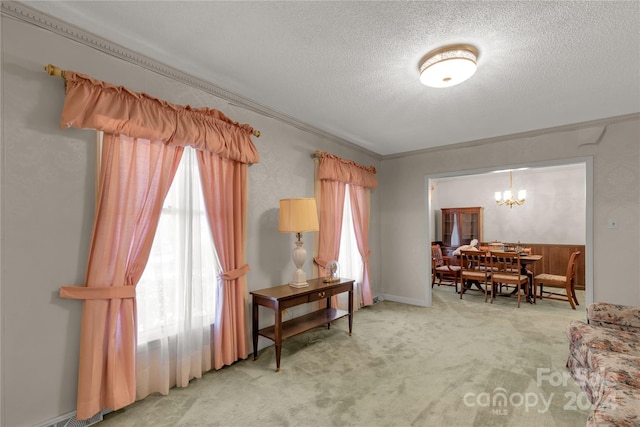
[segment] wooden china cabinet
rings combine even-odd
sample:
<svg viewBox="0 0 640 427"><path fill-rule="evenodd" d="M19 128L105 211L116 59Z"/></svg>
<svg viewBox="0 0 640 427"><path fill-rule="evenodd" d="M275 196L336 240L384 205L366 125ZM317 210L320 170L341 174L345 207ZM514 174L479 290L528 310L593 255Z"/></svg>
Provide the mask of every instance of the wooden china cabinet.
<svg viewBox="0 0 640 427"><path fill-rule="evenodd" d="M460 246L469 244L471 240L476 239L481 243L483 236L483 207L465 207L463 208L442 208L442 244L443 248L451 248L451 252Z"/></svg>

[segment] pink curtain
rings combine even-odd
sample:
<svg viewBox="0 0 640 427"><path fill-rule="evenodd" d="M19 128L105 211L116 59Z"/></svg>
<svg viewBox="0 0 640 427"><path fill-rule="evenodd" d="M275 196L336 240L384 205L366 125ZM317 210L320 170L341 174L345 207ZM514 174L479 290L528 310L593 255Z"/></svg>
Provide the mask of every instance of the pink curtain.
<svg viewBox="0 0 640 427"><path fill-rule="evenodd" d="M247 164L223 158L209 152L199 151L198 158L207 214L212 231L215 246L218 250L218 256L223 272L219 280L216 296L216 314L214 324L214 368L219 369L224 365L228 365L248 355L245 319L246 274L250 267L245 263L246 239L247 195Z"/></svg>
<svg viewBox="0 0 640 427"><path fill-rule="evenodd" d="M363 275L363 282L362 286L363 302L364 306L373 304L370 286L369 275L369 257L370 253L368 241L369 223L369 205L366 190L364 187L356 185L350 185L350 191L351 207L356 239L359 252L362 257L364 270Z"/></svg>
<svg viewBox="0 0 640 427"><path fill-rule="evenodd" d="M376 168L372 166L367 167L345 159L326 153L322 153L320 160L320 164L318 172L318 179L323 180L330 180L339 181L350 184L361 186L365 188L377 188Z"/></svg>
<svg viewBox="0 0 640 427"><path fill-rule="evenodd" d="M319 223L319 234L318 255L314 258L314 262L322 269L321 274L326 275L325 267L328 262L332 260L337 260L339 254L340 240L342 225L345 191L345 182L322 180L321 183L321 193Z"/></svg>
<svg viewBox="0 0 640 427"><path fill-rule="evenodd" d="M171 146L192 146L199 150L212 152L224 157L246 163L257 163L260 158L251 138L254 129L248 125L235 122L223 115L220 111L206 108L195 109L189 106L174 105L143 93L136 93L124 87L97 80L85 75L66 70L65 74L66 94L65 101L61 117L61 128L70 127L94 129L115 134L122 134L161 142Z"/></svg>
<svg viewBox="0 0 640 427"><path fill-rule="evenodd" d="M363 295L363 304L368 305L373 304L369 278L369 254L368 235L370 211L368 200L368 190L377 187L376 169L372 166L366 167L327 153L321 153L317 179L320 180L320 222L318 255L314 261L323 268L327 262L338 257L340 245L340 240L345 192L345 184L350 184L351 205L354 218L354 226L358 248L363 260L364 269L362 289Z"/></svg>
<svg viewBox="0 0 640 427"><path fill-rule="evenodd" d="M86 282L84 286L62 287L60 297L84 299L81 335L77 419L87 419L106 408L116 410L135 401L135 349L136 345L135 288L146 264L163 202L182 153L182 146L190 145L211 156L234 165L222 167L223 172L216 171L204 184L212 192L208 196L212 205L223 213L212 218L232 222L213 225L215 242L221 246L225 285L221 291L220 321L222 329L218 333L218 365L247 355L244 319L245 272L249 269L244 263L246 240L243 221L246 214L246 164L258 162L258 153L251 139L254 130L249 126L233 122L217 110L174 105L142 93L138 93L70 71L65 71L66 96L61 118L61 126L102 130L106 133L97 210Z"/></svg>
<svg viewBox="0 0 640 427"><path fill-rule="evenodd" d="M88 419L104 408L116 410L135 401L135 367L136 333L135 288L146 264L164 200L182 155L183 147L169 147L157 142L109 134L104 134L98 203L90 252L85 287L71 286L61 288L60 297L84 299L80 343L77 419Z"/></svg>

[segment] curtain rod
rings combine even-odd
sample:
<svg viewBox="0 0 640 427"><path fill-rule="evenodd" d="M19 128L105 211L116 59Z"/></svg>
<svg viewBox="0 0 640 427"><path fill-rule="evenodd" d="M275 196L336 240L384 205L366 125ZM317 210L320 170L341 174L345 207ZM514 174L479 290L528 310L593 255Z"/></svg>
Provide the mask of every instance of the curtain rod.
<svg viewBox="0 0 640 427"><path fill-rule="evenodd" d="M314 158L322 158L326 155L327 155L340 160L344 162L348 162L353 164L364 169L370 170L374 175L377 171L373 165L366 167L368 166L361 165L355 162L346 160L338 156L332 155L329 153L324 152L320 150L316 150L312 155L311 157Z"/></svg>
<svg viewBox="0 0 640 427"><path fill-rule="evenodd" d="M56 66L51 64L49 64L44 67L44 70L51 76L60 77L64 79L66 78L65 74L66 74L65 70L63 70ZM261 131L253 129L252 134L256 137L260 137L260 132Z"/></svg>

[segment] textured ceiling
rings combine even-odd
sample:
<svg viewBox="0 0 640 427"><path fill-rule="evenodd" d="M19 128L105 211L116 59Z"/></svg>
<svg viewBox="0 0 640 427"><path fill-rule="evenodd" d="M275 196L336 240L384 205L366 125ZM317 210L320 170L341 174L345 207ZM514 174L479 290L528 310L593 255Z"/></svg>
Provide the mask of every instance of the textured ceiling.
<svg viewBox="0 0 640 427"><path fill-rule="evenodd" d="M459 2L322 2L121 1L31 1L24 4L264 106L346 140L382 156L640 112L640 1L597 1L557 2L553 1ZM419 83L418 62L429 50L452 43L469 43L479 48L478 72L459 86L441 89L427 88Z"/></svg>

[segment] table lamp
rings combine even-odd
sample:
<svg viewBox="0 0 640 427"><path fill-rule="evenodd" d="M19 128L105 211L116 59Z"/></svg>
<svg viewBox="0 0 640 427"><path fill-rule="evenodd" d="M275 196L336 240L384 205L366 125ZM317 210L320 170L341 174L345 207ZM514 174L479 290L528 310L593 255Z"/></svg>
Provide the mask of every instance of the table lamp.
<svg viewBox="0 0 640 427"><path fill-rule="evenodd" d="M316 203L314 198L294 198L292 199L281 199L280 203L279 224L278 231L282 233L295 233L297 238L296 245L292 253L293 261L296 267L289 285L298 288L308 286L306 278L306 274L302 269L306 259L306 250L303 248L301 238L303 232L318 231L319 227Z"/></svg>

